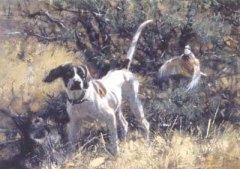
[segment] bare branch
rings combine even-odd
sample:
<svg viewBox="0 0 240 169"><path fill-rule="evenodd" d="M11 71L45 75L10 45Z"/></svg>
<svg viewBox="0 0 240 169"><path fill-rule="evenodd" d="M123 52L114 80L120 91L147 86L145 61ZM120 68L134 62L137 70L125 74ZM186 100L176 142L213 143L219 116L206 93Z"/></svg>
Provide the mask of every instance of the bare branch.
<svg viewBox="0 0 240 169"><path fill-rule="evenodd" d="M28 34L26 35L37 37L39 41L45 41L43 40L50 41L54 41L61 40L62 36L51 36L53 37L49 36L45 36L35 33L29 32L25 32Z"/></svg>
<svg viewBox="0 0 240 169"><path fill-rule="evenodd" d="M0 142L0 146L4 146L2 145L6 146L5 145L17 142L22 141L19 139L15 139L17 140L9 140L4 142Z"/></svg>
<svg viewBox="0 0 240 169"><path fill-rule="evenodd" d="M34 18L38 16L44 16L51 22L55 23L61 28L65 30L67 30L67 29L63 22L58 19L54 18L47 12L37 11L39 12L31 13L33 14L28 14L29 19L30 18Z"/></svg>

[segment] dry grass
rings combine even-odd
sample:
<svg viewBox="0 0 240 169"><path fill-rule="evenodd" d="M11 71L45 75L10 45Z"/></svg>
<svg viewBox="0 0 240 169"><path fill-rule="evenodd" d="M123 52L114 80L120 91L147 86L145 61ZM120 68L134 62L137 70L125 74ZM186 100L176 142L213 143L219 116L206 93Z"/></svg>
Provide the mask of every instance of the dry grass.
<svg viewBox="0 0 240 169"><path fill-rule="evenodd" d="M61 64L65 63L72 62L76 60L73 54L67 51L63 47L56 45L50 44L52 45L41 44L36 42L32 40L28 41L28 44L24 44L25 46L24 55L22 59L19 58L19 54L22 50L23 42L18 40L10 39L6 41L1 41L0 50L1 51L0 64L1 69L0 76L1 81L0 82L0 94L1 96L0 107L8 107L12 108L15 112L21 113L27 111L38 111L43 105L43 101L47 94L53 94L62 89L61 83L54 83L54 85L48 85L43 83L42 80L49 70Z"/></svg>
<svg viewBox="0 0 240 169"><path fill-rule="evenodd" d="M239 131L228 126L226 130L221 134L216 134L212 139L203 139L188 135L189 134L181 134L177 131L173 131L170 135L172 135L171 137L165 138L159 135L154 138L149 145L146 141L139 139L135 141L131 139L120 144L120 154L116 157L109 157L109 155L105 153L76 153L74 157L69 159L64 166L55 168L68 169L73 169L82 168L91 169L95 168L128 169L143 169L147 168L152 169L177 168L181 169L196 168L204 168L208 169L219 168L239 168L240 164L239 158L240 154L240 135Z"/></svg>

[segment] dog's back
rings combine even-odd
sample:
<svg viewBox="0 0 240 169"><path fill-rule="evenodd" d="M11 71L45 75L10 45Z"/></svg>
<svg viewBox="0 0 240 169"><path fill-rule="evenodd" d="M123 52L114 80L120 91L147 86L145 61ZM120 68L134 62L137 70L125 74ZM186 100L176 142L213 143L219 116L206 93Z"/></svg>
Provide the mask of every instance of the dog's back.
<svg viewBox="0 0 240 169"><path fill-rule="evenodd" d="M108 89L118 87L118 88L122 88L122 87L124 83L128 83L130 80L134 80L135 78L134 74L128 70L126 69L120 69L122 70L117 70L109 71L106 76L103 77L102 80L103 83Z"/></svg>

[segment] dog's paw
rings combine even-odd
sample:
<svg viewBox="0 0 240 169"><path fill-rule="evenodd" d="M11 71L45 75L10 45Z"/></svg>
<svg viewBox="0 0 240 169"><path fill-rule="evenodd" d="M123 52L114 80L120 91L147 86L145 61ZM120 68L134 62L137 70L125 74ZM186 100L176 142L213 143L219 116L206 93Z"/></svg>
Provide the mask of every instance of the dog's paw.
<svg viewBox="0 0 240 169"><path fill-rule="evenodd" d="M107 148L107 149L111 155L116 156L117 156L117 155L119 151L119 147L118 146L114 146L112 145Z"/></svg>

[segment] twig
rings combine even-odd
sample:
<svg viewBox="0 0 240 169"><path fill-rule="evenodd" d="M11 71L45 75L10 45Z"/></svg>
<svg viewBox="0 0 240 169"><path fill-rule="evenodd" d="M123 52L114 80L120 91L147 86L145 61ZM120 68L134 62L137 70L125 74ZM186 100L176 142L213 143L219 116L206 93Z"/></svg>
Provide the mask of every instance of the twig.
<svg viewBox="0 0 240 169"><path fill-rule="evenodd" d="M63 36L56 36L52 37L48 36L43 36L39 34L31 33L30 32L26 34L28 34L28 35L37 37L38 38L41 40L54 41L55 41L61 38Z"/></svg>
<svg viewBox="0 0 240 169"><path fill-rule="evenodd" d="M4 133L10 131L17 131L17 129L4 129L0 128L0 133Z"/></svg>
<svg viewBox="0 0 240 169"><path fill-rule="evenodd" d="M182 115L180 118L180 136L182 133Z"/></svg>
<svg viewBox="0 0 240 169"><path fill-rule="evenodd" d="M35 18L37 16L45 16L48 20L57 24L57 25L65 30L67 30L67 29L63 22L58 19L54 18L47 12L43 12L39 11L40 12L31 13L33 14L28 14L28 17L31 18Z"/></svg>
<svg viewBox="0 0 240 169"><path fill-rule="evenodd" d="M91 142L96 139L99 139L104 136L103 135L102 133L101 136L96 136L89 140L87 142L82 145L80 151L82 151L87 145L88 144ZM105 133L105 135L106 135L106 134Z"/></svg>
<svg viewBox="0 0 240 169"><path fill-rule="evenodd" d="M165 54L165 50L164 50L161 55L160 58L164 58L163 57Z"/></svg>
<svg viewBox="0 0 240 169"><path fill-rule="evenodd" d="M210 120L209 118L208 125L206 136L205 138L208 138L209 133L211 125L211 119Z"/></svg>
<svg viewBox="0 0 240 169"><path fill-rule="evenodd" d="M0 146L12 143L20 141L19 139L15 140L11 140L3 142L0 142Z"/></svg>
<svg viewBox="0 0 240 169"><path fill-rule="evenodd" d="M170 129L171 132L173 128L174 127L179 116L177 114L177 117L175 118L173 123Z"/></svg>
<svg viewBox="0 0 240 169"><path fill-rule="evenodd" d="M68 9L66 8L58 7L54 5L52 6L53 8L54 9L58 11L64 11L68 12L75 13L83 15L84 14L88 14L88 16L91 12L87 10L83 9L79 10L78 8L77 10L69 8Z"/></svg>
<svg viewBox="0 0 240 169"><path fill-rule="evenodd" d="M217 115L219 111L219 106L220 108L221 100L217 108L216 109L214 116L214 118L212 124L213 125L214 125L216 118Z"/></svg>

